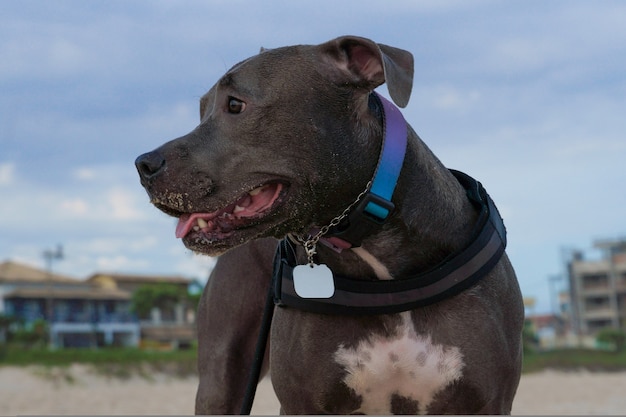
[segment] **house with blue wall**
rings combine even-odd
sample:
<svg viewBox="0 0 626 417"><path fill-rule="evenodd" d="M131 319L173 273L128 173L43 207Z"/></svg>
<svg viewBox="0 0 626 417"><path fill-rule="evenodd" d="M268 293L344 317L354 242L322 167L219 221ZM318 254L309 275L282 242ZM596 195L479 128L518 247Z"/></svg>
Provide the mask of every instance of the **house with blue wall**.
<svg viewBox="0 0 626 417"><path fill-rule="evenodd" d="M17 318L27 325L42 319L48 323L51 344L56 347L138 346L142 340L150 339L177 347L190 344L195 338L195 314L189 307L182 304L174 306L170 311L162 311L155 307L149 317L138 318L131 310L132 292L143 285L167 282L185 289L192 281L183 277L159 277L97 273L83 280L48 272L22 263L6 261L0 264L0 314Z"/></svg>

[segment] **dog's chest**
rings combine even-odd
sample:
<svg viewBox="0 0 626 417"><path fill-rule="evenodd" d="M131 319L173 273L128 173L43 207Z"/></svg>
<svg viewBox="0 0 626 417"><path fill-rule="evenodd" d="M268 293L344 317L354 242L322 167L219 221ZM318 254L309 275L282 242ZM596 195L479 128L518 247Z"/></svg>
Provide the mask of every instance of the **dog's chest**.
<svg viewBox="0 0 626 417"><path fill-rule="evenodd" d="M334 354L335 361L348 372L342 381L361 398L360 408L355 411L370 414L420 414L426 412L435 395L447 386L460 378L464 365L462 355L458 347L433 344L430 336L416 335L408 312L402 314L402 321L393 336L371 335L359 341L355 348L346 348L341 344Z"/></svg>

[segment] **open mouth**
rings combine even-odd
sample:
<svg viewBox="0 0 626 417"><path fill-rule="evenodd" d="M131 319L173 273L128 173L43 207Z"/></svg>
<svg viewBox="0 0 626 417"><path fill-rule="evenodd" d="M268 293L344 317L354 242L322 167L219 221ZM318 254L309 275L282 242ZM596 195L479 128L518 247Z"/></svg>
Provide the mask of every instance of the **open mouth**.
<svg viewBox="0 0 626 417"><path fill-rule="evenodd" d="M184 213L180 215L176 230L176 238L186 238L195 235L211 240L220 240L226 238L236 230L247 227L259 219L268 215L273 207L280 201L281 194L285 186L278 182L271 182L256 188L246 193L233 203L219 210L208 213Z"/></svg>

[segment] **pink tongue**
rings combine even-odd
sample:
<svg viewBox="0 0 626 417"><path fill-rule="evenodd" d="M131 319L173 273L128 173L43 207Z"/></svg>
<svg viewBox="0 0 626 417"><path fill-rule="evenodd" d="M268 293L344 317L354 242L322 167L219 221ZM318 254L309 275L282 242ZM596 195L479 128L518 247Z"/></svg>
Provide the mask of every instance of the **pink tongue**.
<svg viewBox="0 0 626 417"><path fill-rule="evenodd" d="M281 184L276 184L272 186L267 186L254 196L248 194L238 200L235 204L242 208L237 214L238 217L248 217L256 215L260 212L270 207L276 199L283 188ZM210 213L185 213L180 216L175 232L176 238L184 238L196 224L198 218L202 218L207 222L229 208ZM230 208L231 212L234 205Z"/></svg>
<svg viewBox="0 0 626 417"><path fill-rule="evenodd" d="M190 214L184 214L179 217L179 220L175 232L176 238L183 238L192 227L192 215Z"/></svg>
<svg viewBox="0 0 626 417"><path fill-rule="evenodd" d="M201 217L207 219L213 217L213 214L209 213L194 213L190 214L182 214L179 218L175 234L177 238L182 238L187 235L196 223L197 219Z"/></svg>

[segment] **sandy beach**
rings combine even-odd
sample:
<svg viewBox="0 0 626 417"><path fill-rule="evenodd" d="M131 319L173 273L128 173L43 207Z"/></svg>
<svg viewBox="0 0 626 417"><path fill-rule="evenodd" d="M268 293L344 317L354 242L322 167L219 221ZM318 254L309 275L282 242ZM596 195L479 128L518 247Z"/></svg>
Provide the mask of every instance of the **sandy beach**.
<svg viewBox="0 0 626 417"><path fill-rule="evenodd" d="M40 367L0 367L0 415L188 415L193 414L197 377L181 378L160 373L154 374L134 375L128 378L107 377L97 373L93 368L81 365L74 365L68 368L55 368L51 370ZM605 373L544 371L523 376L513 408L513 415L594 415L626 415L626 373ZM266 379L259 386L253 414L277 414L279 409L270 381Z"/></svg>

